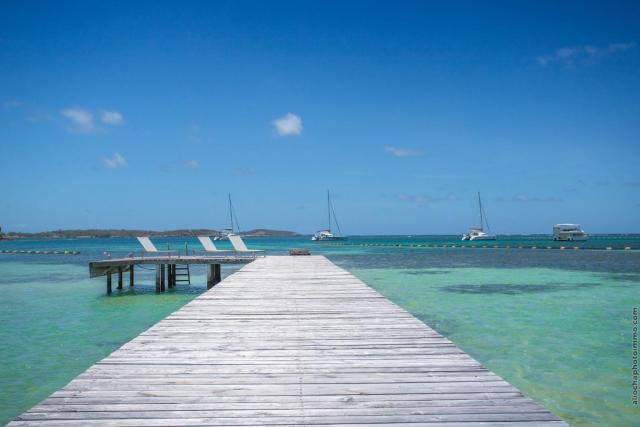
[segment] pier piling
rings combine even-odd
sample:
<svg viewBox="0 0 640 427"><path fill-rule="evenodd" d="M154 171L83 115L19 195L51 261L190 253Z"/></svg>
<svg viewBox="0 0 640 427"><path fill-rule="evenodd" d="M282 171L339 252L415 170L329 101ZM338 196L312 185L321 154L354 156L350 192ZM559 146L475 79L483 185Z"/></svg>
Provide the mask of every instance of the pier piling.
<svg viewBox="0 0 640 427"><path fill-rule="evenodd" d="M134 265L130 265L129 268L129 281L130 287L133 287L134 285Z"/></svg>
<svg viewBox="0 0 640 427"><path fill-rule="evenodd" d="M107 274L107 294L111 294L112 292L112 273L110 272L108 273Z"/></svg>
<svg viewBox="0 0 640 427"><path fill-rule="evenodd" d="M165 290L165 264L160 264L161 277L160 290L162 292L166 291Z"/></svg>
<svg viewBox="0 0 640 427"><path fill-rule="evenodd" d="M161 265L159 264L156 265L156 271L155 288L156 293L162 292L161 291Z"/></svg>
<svg viewBox="0 0 640 427"><path fill-rule="evenodd" d="M176 265L174 264L170 264L169 267L169 287L171 287L175 288L176 286Z"/></svg>
<svg viewBox="0 0 640 427"><path fill-rule="evenodd" d="M221 268L220 264L209 264L207 271L207 288L210 289L214 286L221 281Z"/></svg>
<svg viewBox="0 0 640 427"><path fill-rule="evenodd" d="M119 267L118 270L118 284L117 289L122 290L123 288L123 271L121 267Z"/></svg>

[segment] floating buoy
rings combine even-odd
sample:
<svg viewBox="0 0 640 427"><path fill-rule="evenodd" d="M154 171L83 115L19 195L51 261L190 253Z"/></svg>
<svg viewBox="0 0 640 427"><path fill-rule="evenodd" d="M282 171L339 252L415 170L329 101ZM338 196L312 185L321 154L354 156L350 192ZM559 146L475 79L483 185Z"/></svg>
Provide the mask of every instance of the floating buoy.
<svg viewBox="0 0 640 427"><path fill-rule="evenodd" d="M606 247L606 250L610 251L611 250L614 248L610 247Z"/></svg>
<svg viewBox="0 0 640 427"><path fill-rule="evenodd" d="M631 250L631 247L627 246L623 249L626 250Z"/></svg>
<svg viewBox="0 0 640 427"><path fill-rule="evenodd" d="M559 250L560 249L561 250L565 250L565 247L564 246L560 246Z"/></svg>
<svg viewBox="0 0 640 427"><path fill-rule="evenodd" d="M581 248L577 246L576 246L572 248L575 250L579 250Z"/></svg>
<svg viewBox="0 0 640 427"><path fill-rule="evenodd" d="M538 248L536 246L532 246L531 249L535 249L534 250Z"/></svg>

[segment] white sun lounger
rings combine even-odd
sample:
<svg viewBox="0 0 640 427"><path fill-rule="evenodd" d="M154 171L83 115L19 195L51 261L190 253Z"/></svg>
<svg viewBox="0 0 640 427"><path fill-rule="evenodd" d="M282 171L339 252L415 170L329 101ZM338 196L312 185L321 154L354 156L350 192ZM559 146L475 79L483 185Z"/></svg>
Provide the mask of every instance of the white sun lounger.
<svg viewBox="0 0 640 427"><path fill-rule="evenodd" d="M152 253L159 253L157 254L163 253L170 254L177 251L169 251L171 250L163 251L159 251L151 241L149 237L145 236L141 237L135 237L142 246L143 247L145 252Z"/></svg>
<svg viewBox="0 0 640 427"><path fill-rule="evenodd" d="M136 238L143 247L146 252L158 252L157 248L155 246L151 241L149 237L136 237Z"/></svg>
<svg viewBox="0 0 640 427"><path fill-rule="evenodd" d="M264 256L264 250L254 250L248 249L246 245L239 235L233 234L229 234L228 237L231 244L236 252L241 253L250 254L255 256L260 255Z"/></svg>
<svg viewBox="0 0 640 427"><path fill-rule="evenodd" d="M218 249L210 238L209 236L198 236L198 239L203 247L205 252L210 253L229 254L234 252L230 250L224 250Z"/></svg>

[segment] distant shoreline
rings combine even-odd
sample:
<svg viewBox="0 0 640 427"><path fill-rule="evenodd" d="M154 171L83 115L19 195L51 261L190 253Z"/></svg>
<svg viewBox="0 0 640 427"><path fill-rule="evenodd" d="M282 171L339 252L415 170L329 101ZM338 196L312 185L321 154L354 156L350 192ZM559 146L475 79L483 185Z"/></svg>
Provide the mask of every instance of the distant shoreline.
<svg viewBox="0 0 640 427"><path fill-rule="evenodd" d="M205 229L185 229L158 231L150 230L82 229L80 230L60 230L40 232L11 232L0 234L0 239L7 239L42 238L61 239L59 238L74 239L107 238L117 238L141 236L160 237L182 237L205 236L222 236L221 230ZM296 232L284 230L260 229L253 229L253 230L238 232L239 235L246 237L292 237L302 235Z"/></svg>
<svg viewBox="0 0 640 427"><path fill-rule="evenodd" d="M158 231L151 230L99 229L80 229L76 230L61 230L38 232L5 232L0 235L0 241L5 241L25 239L75 239L114 238L132 238L138 236L161 237L173 237L220 236L224 234L219 230L207 229L185 229ZM244 237L300 237L311 236L310 232L305 234L287 230L253 229L236 233ZM458 234L446 233L442 234L393 234L349 235L353 238L401 238L418 239L426 237L445 237L458 236ZM548 233L532 233L530 234L497 234L500 239L520 238L525 240L545 238L552 236ZM611 237L616 238L640 238L640 233L633 232L629 233L590 233L590 239L595 239Z"/></svg>

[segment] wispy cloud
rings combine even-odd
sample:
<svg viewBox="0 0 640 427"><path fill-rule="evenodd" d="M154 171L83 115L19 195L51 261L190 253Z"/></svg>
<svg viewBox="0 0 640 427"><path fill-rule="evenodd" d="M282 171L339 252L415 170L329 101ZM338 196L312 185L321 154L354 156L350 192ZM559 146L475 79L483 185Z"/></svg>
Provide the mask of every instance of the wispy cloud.
<svg viewBox="0 0 640 427"><path fill-rule="evenodd" d="M102 111L101 117L101 121L106 124L109 125L120 125L124 123L124 119L123 115L119 112L114 110L115 111Z"/></svg>
<svg viewBox="0 0 640 427"><path fill-rule="evenodd" d="M625 43L612 43L607 46L597 46L589 45L570 47L561 47L551 54L536 57L536 61L543 66L549 65L553 63L560 63L569 66L574 64L579 61L588 62L592 62L610 55L630 50L636 47L636 42L633 41Z"/></svg>
<svg viewBox="0 0 640 427"><path fill-rule="evenodd" d="M277 118L272 122L275 129L278 135L283 136L293 136L300 135L303 129L302 120L298 115L291 113L287 113L285 116Z"/></svg>
<svg viewBox="0 0 640 427"><path fill-rule="evenodd" d="M445 196L432 196L419 194L415 195L413 194L399 193L395 195L397 200L404 202L408 202L413 203L417 206L424 206L436 203L448 202L456 200L456 196L452 194Z"/></svg>
<svg viewBox="0 0 640 427"><path fill-rule="evenodd" d="M423 154L423 152L419 150L407 148L402 148L391 146L385 146L384 151L388 154L394 157L412 157L419 156Z"/></svg>
<svg viewBox="0 0 640 427"><path fill-rule="evenodd" d="M608 48L608 52L612 53L615 52L619 52L628 50L632 49L637 46L636 45L636 41L631 41L633 42L623 43L615 43L609 44Z"/></svg>
<svg viewBox="0 0 640 427"><path fill-rule="evenodd" d="M88 134L101 130L96 124L97 121L109 126L116 126L124 124L124 117L120 112L113 110L103 110L99 115L99 119L95 118L93 113L86 109L74 107L62 110L60 114L67 119L70 125L69 131Z"/></svg>
<svg viewBox="0 0 640 427"><path fill-rule="evenodd" d="M497 201L500 202L526 203L558 203L563 201L563 199L558 197L553 196L543 197L526 195L522 194L517 195L506 199L502 198L498 198Z"/></svg>
<svg viewBox="0 0 640 427"><path fill-rule="evenodd" d="M7 110L12 110L21 106L22 106L23 103L19 101L15 100L5 100L7 101L3 101L0 105L2 110L9 111Z"/></svg>
<svg viewBox="0 0 640 427"><path fill-rule="evenodd" d="M252 176L256 174L256 172L253 168L239 167L241 168L236 168L232 170L233 175L238 176Z"/></svg>
<svg viewBox="0 0 640 427"><path fill-rule="evenodd" d="M95 129L94 118L92 113L86 110L79 108L69 108L61 111L61 115L69 120L71 124L71 130L75 132L86 133L92 133Z"/></svg>
<svg viewBox="0 0 640 427"><path fill-rule="evenodd" d="M191 169L195 169L198 168L199 164L197 160L195 160L191 159L193 160L188 160L184 162L184 166L187 168Z"/></svg>
<svg viewBox="0 0 640 427"><path fill-rule="evenodd" d="M105 158L104 157L103 162L105 166L112 169L116 169L121 168L127 166L127 162L125 158L119 153L115 152L112 158Z"/></svg>

